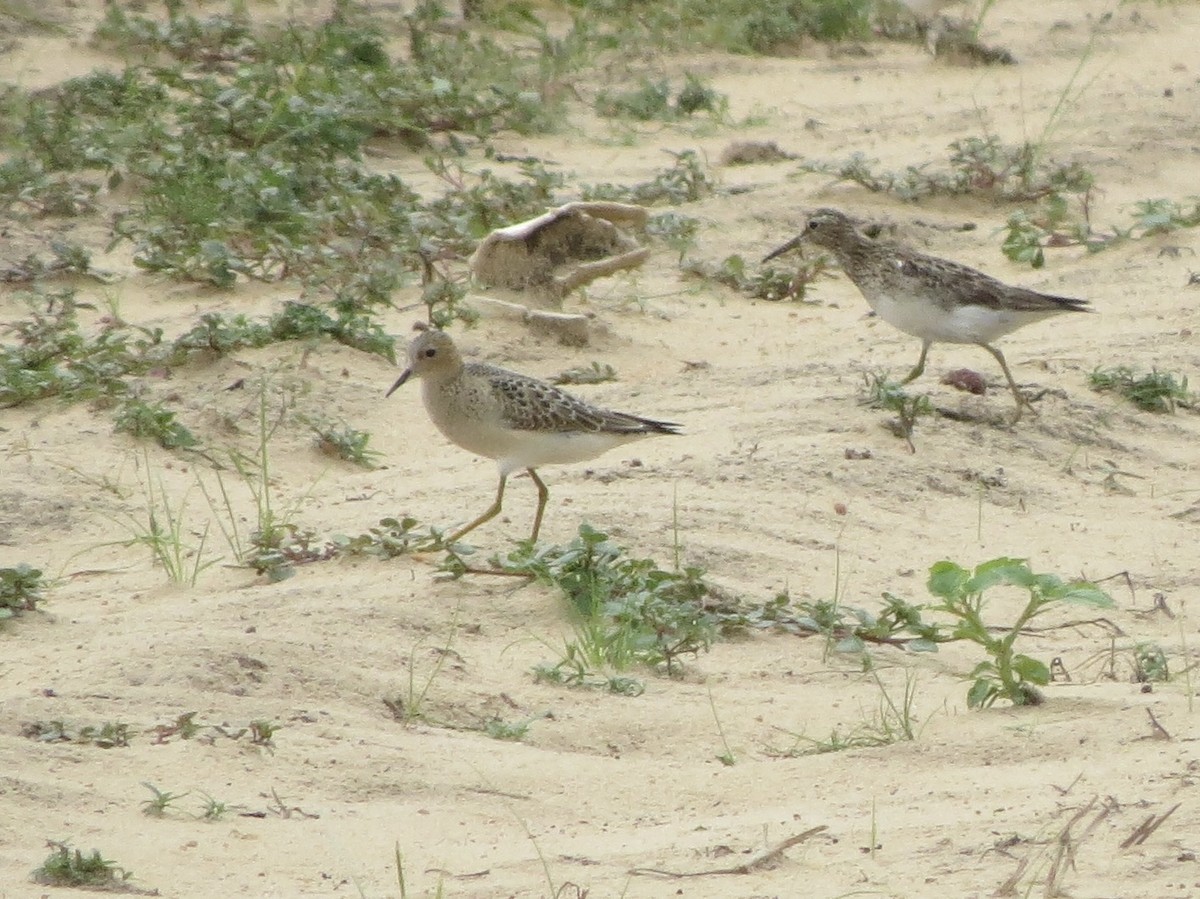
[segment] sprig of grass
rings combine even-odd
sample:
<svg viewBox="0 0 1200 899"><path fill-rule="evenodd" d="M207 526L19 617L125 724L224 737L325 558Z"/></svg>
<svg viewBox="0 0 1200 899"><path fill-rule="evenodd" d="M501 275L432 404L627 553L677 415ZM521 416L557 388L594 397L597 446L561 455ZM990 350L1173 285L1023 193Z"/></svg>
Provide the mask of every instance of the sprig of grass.
<svg viewBox="0 0 1200 899"><path fill-rule="evenodd" d="M1136 369L1126 366L1117 366L1109 368L1097 368L1088 375L1089 387L1098 392L1114 392L1127 399L1141 410L1159 413L1174 413L1177 406L1191 407L1196 398L1188 391L1188 380L1186 376L1179 376L1154 369L1145 374L1139 374Z"/></svg>

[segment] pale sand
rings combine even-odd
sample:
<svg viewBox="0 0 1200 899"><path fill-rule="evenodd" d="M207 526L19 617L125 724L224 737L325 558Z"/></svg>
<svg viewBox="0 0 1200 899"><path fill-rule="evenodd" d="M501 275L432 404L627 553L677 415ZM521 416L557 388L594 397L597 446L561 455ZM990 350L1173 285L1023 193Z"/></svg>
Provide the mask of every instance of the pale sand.
<svg viewBox="0 0 1200 899"><path fill-rule="evenodd" d="M599 283L567 309L592 311L611 331L580 351L492 322L458 338L490 361L543 377L597 359L617 368L619 382L576 391L598 403L682 422L688 435L617 450L590 464L544 470L552 495L542 539L565 542L584 520L607 529L637 556L671 559L673 499L686 559L727 590L763 600L778 591L876 608L883 590L921 601L929 564L1027 555L1036 569L1100 578L1127 571L1136 593L1114 580L1117 679L1105 678L1111 639L1095 626L1024 638L1031 655L1062 658L1075 681L1050 687L1044 707L967 712L963 677L979 658L965 645L930 655L872 652L895 696L914 675L920 738L910 743L803 758L774 758L792 731L823 739L874 716L880 694L853 657L825 656L821 640L774 634L714 645L679 682L647 675L644 696L624 698L533 683L530 673L570 631L561 599L549 590L487 579L433 580L434 558L313 564L279 585L224 566L207 570L194 590L168 586L143 549L99 546L124 535L114 524L142 478L140 445L112 433L111 413L52 401L0 413L0 564L28 561L64 578L43 607L0 635L0 897L49 895L26 877L45 857L47 837L100 850L167 897L397 895L392 847L403 850L410 895L431 896L442 873L447 897L549 896L539 851L557 885L570 881L600 897L991 896L1028 861L1016 893L1042 896L1060 833L1095 796L1099 803L1071 828L1074 866L1060 882L1073 897L1200 896L1197 721L1182 676L1148 694L1130 680L1133 642L1159 642L1182 672L1181 639L1197 648L1196 415L1152 416L1086 387L1093 366L1123 364L1196 374L1195 289L1184 288L1200 239L1192 230L1095 254L1052 249L1041 272L1008 263L994 235L1007 211L970 199L907 205L804 175L786 162L718 171L724 186L753 188L682 208L703 221L695 256L714 262L734 252L755 261L798 230L804 206L833 205L895 221L913 244L1019 284L1092 300L1099 313L1031 326L1000 341L1019 382L1052 389L1016 430L936 418L920 422L912 455L858 399L864 371L907 372L919 345L875 319L847 280L821 281L814 306L760 302L683 278L665 249L638 275ZM763 114L766 125L699 135L653 126L627 147L594 119L561 136L500 139L500 150L555 160L579 182L644 180L670 162L662 150L702 149L713 162L730 139L767 139L811 159L841 158L858 149L892 167L942 158L949 141L988 130L1009 141L1038 135L1108 2L1002 2L992 10L983 39L1012 49L1020 66L971 70L935 64L919 46L871 44L869 56L676 59L729 95L734 118ZM428 422L415 389L382 398L398 371L380 360L328 342L311 350L289 343L185 368L150 386L211 444L253 445L253 396L221 389L265 366L299 387L297 412L336 410L373 437L387 467L367 472L316 455L303 425L284 427L272 449L279 500L320 533L360 533L388 514L449 526L478 512L494 492L493 465L448 445ZM1196 193L1200 174L1195 3L1124 5L1101 34L1084 77L1096 79L1053 136L1052 153L1080 159L1098 178L1097 223L1123 222L1133 200ZM96 263L129 274L110 290L126 319L177 333L206 309L265 314L297 291L277 284L218 294L136 273L124 247ZM241 726L260 717L281 724L273 755L224 738L156 744L144 733L125 749L31 742L19 735L24 721L125 722L144 730L193 710L201 723ZM977 348L935 346L920 387L948 408L1007 415L1012 404L991 358ZM524 743L498 742L477 731L395 723L380 701L424 682L453 628L452 651L426 697L431 720L461 725L535 717ZM25 36L0 63L0 77L40 86L96 64L94 50L73 58L68 40ZM827 826L768 871L677 880L627 874L635 866L690 871L739 865L792 834ZM524 535L536 494L515 479L502 515L472 537L491 552ZM194 820L203 793L256 812L273 802L308 814ZM993 389L979 399L937 384L940 374L964 365L985 373ZM195 481L191 464L152 450L151 464L178 497ZM187 796L162 820L143 816L144 782ZM1143 845L1119 848L1139 824L1183 803ZM420 182L421 161L395 148L395 170ZM738 764L724 767L710 695ZM975 232L928 229L917 223L978 222ZM1159 590L1179 619L1148 613ZM412 315L392 315L388 326L405 340ZM1154 740L1148 708L1174 739ZM200 520L208 505L193 489L188 508ZM72 12L85 35L94 3ZM1011 620L1012 602L997 603L996 621ZM1092 830L1101 801L1114 806Z"/></svg>

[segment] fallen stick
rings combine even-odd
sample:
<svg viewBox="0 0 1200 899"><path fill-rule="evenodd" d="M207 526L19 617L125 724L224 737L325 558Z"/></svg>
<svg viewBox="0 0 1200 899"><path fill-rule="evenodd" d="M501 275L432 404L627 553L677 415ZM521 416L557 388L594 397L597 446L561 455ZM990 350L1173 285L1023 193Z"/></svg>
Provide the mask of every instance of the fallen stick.
<svg viewBox="0 0 1200 899"><path fill-rule="evenodd" d="M775 861L788 849L828 829L826 825L820 825L788 838L755 858L740 865L704 871L678 872L655 868L635 868L628 871L632 875L656 875L675 878L696 877L718 875L746 875L762 868Z"/></svg>

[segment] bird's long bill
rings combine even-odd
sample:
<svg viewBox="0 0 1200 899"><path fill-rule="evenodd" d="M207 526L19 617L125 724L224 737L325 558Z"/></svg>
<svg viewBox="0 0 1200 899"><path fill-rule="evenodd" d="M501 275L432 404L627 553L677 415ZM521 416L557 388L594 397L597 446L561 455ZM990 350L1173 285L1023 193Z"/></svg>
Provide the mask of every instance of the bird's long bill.
<svg viewBox="0 0 1200 899"><path fill-rule="evenodd" d="M801 245L803 235L799 235L773 251L762 259L763 264Z"/></svg>
<svg viewBox="0 0 1200 899"><path fill-rule="evenodd" d="M391 394L405 383L411 377L412 369L408 368L403 372L396 381L386 393L385 398L390 397Z"/></svg>

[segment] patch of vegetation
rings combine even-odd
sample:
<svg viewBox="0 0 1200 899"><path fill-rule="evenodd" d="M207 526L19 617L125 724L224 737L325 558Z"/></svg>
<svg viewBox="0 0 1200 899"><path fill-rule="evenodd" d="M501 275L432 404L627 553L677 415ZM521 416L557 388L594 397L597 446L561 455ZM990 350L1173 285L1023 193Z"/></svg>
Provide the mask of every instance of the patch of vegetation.
<svg viewBox="0 0 1200 899"><path fill-rule="evenodd" d="M242 348L263 346L276 341L332 339L360 351L377 354L395 363L395 342L380 323L363 314L345 310L334 316L311 304L290 302L264 322L255 322L242 315L203 314L197 324L173 341L166 341L161 330L129 325L115 315L104 318L94 336L85 335L78 312L93 308L77 300L73 290L27 292L20 295L30 310L28 317L4 324L3 329L16 340L0 346L0 407L18 406L54 395L73 400L104 398L124 399L117 412L117 429L154 439L166 448L190 448L198 445L194 436L174 419L174 413L130 395L130 380L156 369L182 365L196 352L226 354Z"/></svg>
<svg viewBox="0 0 1200 899"><path fill-rule="evenodd" d="M750 268L742 256L735 254L727 257L714 269L701 263L691 263L683 267L688 273L712 280L755 298L773 301L807 301L808 290L814 281L829 270L830 256L820 254L802 259L794 269L777 268L773 266Z"/></svg>
<svg viewBox="0 0 1200 899"><path fill-rule="evenodd" d="M866 394L864 402L873 408L886 410L895 414L896 418L889 422L888 427L896 436L905 440L911 452L916 452L912 437L918 418L932 414L933 407L927 394L912 395L905 391L902 384L891 380L886 373L876 373L871 375L864 375L866 386Z"/></svg>
<svg viewBox="0 0 1200 899"><path fill-rule="evenodd" d="M668 79L654 80L644 78L636 89L625 91L602 89L595 100L595 109L601 116L627 118L639 121L674 121L690 117L702 111L719 120L726 120L728 112L728 98L720 94L692 73L685 73L684 84L675 90Z"/></svg>
<svg viewBox="0 0 1200 899"><path fill-rule="evenodd" d="M1179 405L1190 409L1196 399L1188 389L1188 380L1186 376L1179 376L1154 369L1144 375L1127 366L1117 366L1110 368L1098 368L1089 374L1088 381L1092 389L1098 392L1114 392L1127 399L1141 410L1158 413L1173 413Z"/></svg>
<svg viewBox="0 0 1200 899"><path fill-rule="evenodd" d="M160 790L150 782L142 782L142 786L148 789L152 794L151 798L143 801L142 806L142 811L145 816L161 818L165 816L167 812L176 801L187 796L187 793L177 794Z"/></svg>
<svg viewBox="0 0 1200 899"><path fill-rule="evenodd" d="M13 567L0 568L0 621L10 618L27 611L34 611L43 598L43 591L45 587L42 572L23 562Z"/></svg>
<svg viewBox="0 0 1200 899"><path fill-rule="evenodd" d="M889 745L899 742L915 740L918 728L914 719L914 705L916 694L916 678L911 673L906 676L903 695L895 699L872 665L869 670L879 691L879 704L870 716L864 715L862 721L850 728L833 727L828 738L813 738L801 733L789 733L794 742L792 746L785 749L773 749L771 754L783 757L794 757Z"/></svg>
<svg viewBox="0 0 1200 899"><path fill-rule="evenodd" d="M76 849L72 850L66 843L48 841L52 851L40 867L32 871L32 879L39 884L50 886L120 891L125 891L132 874L111 861L103 858L99 850L93 850L89 856Z"/></svg>
<svg viewBox="0 0 1200 899"><path fill-rule="evenodd" d="M651 559L633 559L605 534L586 524L580 526L578 537L565 546L537 546L527 542L504 557L495 557L491 564L505 573L531 576L544 583L556 585L567 598L574 614L574 638L564 650L562 667L581 666L592 672L604 668L621 671L637 665L662 666L668 674L676 674L683 655L694 655L708 649L717 632L717 618L706 609L703 601L709 589L700 569L665 570Z"/></svg>
<svg viewBox="0 0 1200 899"><path fill-rule="evenodd" d="M418 530L418 520L409 516L399 519L390 517L382 519L378 526L370 528L364 534L352 537L336 534L330 539L341 555L366 555L387 559L416 552L430 550L442 546L442 535L430 529Z"/></svg>
<svg viewBox="0 0 1200 899"><path fill-rule="evenodd" d="M29 722L22 726L22 735L29 739L44 743L63 742L91 745L106 749L128 747L134 732L130 725L120 722L106 722L98 726L88 725L76 728L68 725L59 719L46 722Z"/></svg>
<svg viewBox="0 0 1200 899"><path fill-rule="evenodd" d="M381 453L369 448L370 434L345 425L338 426L322 420L309 421L309 425L314 434L314 444L319 452L368 469L373 468Z"/></svg>
<svg viewBox="0 0 1200 899"><path fill-rule="evenodd" d="M1097 252L1128 241L1166 234L1200 225L1200 200L1191 198L1184 203L1167 199L1148 199L1135 203L1131 212L1132 222L1123 227L1115 225L1105 229L1098 229L1091 223L1090 194L1074 204L1061 195L1052 195L1043 199L1034 211L1019 210L1008 216L1001 250L1009 259L1036 268L1043 267L1045 260L1044 249L1074 246L1082 246L1090 252Z"/></svg>
<svg viewBox="0 0 1200 899"><path fill-rule="evenodd" d="M695 150L677 152L667 151L676 159L674 164L648 181L630 186L607 183L585 186L582 190L583 199L626 202L649 206L658 203L675 205L688 202L695 202L709 195L713 189L713 183Z"/></svg>
<svg viewBox="0 0 1200 899"><path fill-rule="evenodd" d="M616 370L610 364L593 361L590 366L568 369L558 374L552 379L552 383L559 385L597 384L617 380Z"/></svg>
<svg viewBox="0 0 1200 899"><path fill-rule="evenodd" d="M176 413L167 409L160 403L149 403L138 397L131 396L118 408L115 418L115 428L118 432L127 433L138 439L152 439L165 449L192 449L199 445L199 441L190 430L176 420Z"/></svg>
<svg viewBox="0 0 1200 899"><path fill-rule="evenodd" d="M1053 574L1035 574L1023 559L997 558L968 570L950 561L939 562L931 567L927 588L938 601L930 610L947 614L955 621L950 638L975 642L989 656L972 670L967 698L970 708L987 708L1000 698L1017 705L1040 704L1044 699L1039 687L1050 683L1050 669L1043 663L1014 649L1022 630L1036 617L1064 605L1084 605L1095 608L1111 608L1114 601L1094 584L1081 581L1066 582ZM985 621L986 592L1000 587L1014 587L1029 594L1025 605L1012 624L999 629Z"/></svg>
<svg viewBox="0 0 1200 899"><path fill-rule="evenodd" d="M803 166L804 171L833 176L836 180L855 183L872 192L892 194L904 200L913 201L932 196L981 196L1002 202L1028 201L1054 196L1089 196L1094 187L1094 176L1079 163L1064 163L1048 160L1035 144L1008 145L993 136L961 138L949 144L949 155L945 168L936 168L929 164L914 165L897 172L877 171L872 160L857 152L842 162L808 163Z"/></svg>

